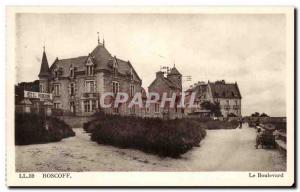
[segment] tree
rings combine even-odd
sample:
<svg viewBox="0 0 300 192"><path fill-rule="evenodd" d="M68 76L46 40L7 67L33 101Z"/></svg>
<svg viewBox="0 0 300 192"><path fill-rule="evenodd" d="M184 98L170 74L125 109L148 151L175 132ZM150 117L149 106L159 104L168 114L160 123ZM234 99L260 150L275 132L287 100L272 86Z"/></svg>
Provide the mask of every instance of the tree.
<svg viewBox="0 0 300 192"><path fill-rule="evenodd" d="M259 117L260 115L260 113L256 112L251 115L253 117Z"/></svg>
<svg viewBox="0 0 300 192"><path fill-rule="evenodd" d="M265 113L263 113L259 116L262 117L270 117Z"/></svg>
<svg viewBox="0 0 300 192"><path fill-rule="evenodd" d="M211 114L212 114L216 117L221 117L222 115L220 108L220 104L219 102L215 102L213 103L209 101L205 101L201 103L201 108L208 110L210 110Z"/></svg>

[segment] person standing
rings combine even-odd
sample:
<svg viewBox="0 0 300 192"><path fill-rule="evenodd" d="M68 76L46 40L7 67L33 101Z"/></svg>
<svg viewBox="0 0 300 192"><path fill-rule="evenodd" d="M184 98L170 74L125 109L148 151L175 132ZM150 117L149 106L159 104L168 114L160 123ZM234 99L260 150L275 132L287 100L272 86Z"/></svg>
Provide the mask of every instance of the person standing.
<svg viewBox="0 0 300 192"><path fill-rule="evenodd" d="M239 120L239 128L242 129L242 126L243 122L241 117Z"/></svg>

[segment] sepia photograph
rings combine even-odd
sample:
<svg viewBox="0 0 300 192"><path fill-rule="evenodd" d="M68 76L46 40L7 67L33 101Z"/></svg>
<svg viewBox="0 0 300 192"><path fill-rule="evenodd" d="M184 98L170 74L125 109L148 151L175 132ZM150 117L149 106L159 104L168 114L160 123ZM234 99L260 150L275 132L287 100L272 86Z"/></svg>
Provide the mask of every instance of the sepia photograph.
<svg viewBox="0 0 300 192"><path fill-rule="evenodd" d="M294 180L294 59L293 51L294 43L294 11L293 7L261 8L225 8L221 9L207 8L175 8L165 7L160 9L150 8L139 9L117 8L84 9L67 7L21 8L9 7L7 17L10 21L8 31L8 68L11 72L7 83L11 94L7 96L11 104L7 105L9 116L7 133L9 154L9 177L19 177L10 181L11 185L18 185L17 180L24 185L29 185L30 180L54 177L72 180L76 174L93 174L101 180L101 172L116 175L121 171L129 177L130 173L145 174L165 173L170 175L183 173L188 175L197 174L203 178L207 172L215 181L219 174L242 174L255 185L292 185ZM168 182L154 185L198 185L196 178L185 184ZM89 182L93 185L107 185L95 181L81 181L79 176L76 184L69 185L84 185ZM234 176L230 176L231 184L235 186ZM250 184L241 180L239 185ZM123 180L120 185L128 185ZM153 185L150 181L146 185Z"/></svg>

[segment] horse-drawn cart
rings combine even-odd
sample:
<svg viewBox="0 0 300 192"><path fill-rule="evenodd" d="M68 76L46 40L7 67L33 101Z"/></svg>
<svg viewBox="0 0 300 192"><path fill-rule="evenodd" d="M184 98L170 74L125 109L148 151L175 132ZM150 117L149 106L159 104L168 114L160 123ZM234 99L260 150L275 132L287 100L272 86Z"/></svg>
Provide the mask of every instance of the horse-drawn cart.
<svg viewBox="0 0 300 192"><path fill-rule="evenodd" d="M262 148L276 148L275 135L273 133L275 130L271 128L268 128L264 126L259 125L258 127L257 125L257 128L262 130L262 133L259 135L257 136L260 138L257 138L257 142L261 145Z"/></svg>
<svg viewBox="0 0 300 192"><path fill-rule="evenodd" d="M262 148L274 148L276 147L275 136L273 135L273 131L265 130L263 134L262 132L261 139L261 144Z"/></svg>

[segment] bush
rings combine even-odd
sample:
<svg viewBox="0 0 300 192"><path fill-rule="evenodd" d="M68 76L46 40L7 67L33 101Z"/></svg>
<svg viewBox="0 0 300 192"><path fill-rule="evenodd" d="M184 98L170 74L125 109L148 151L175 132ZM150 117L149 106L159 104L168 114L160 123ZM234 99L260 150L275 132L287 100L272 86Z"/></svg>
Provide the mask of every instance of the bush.
<svg viewBox="0 0 300 192"><path fill-rule="evenodd" d="M59 141L64 138L66 138L71 136L75 136L75 133L70 126L69 126L63 121L54 117L49 117L48 116L46 120L45 117L38 114L34 114L16 113L15 118L15 145L24 145L41 143L54 142Z"/></svg>
<svg viewBox="0 0 300 192"><path fill-rule="evenodd" d="M163 156L178 157L195 146L199 146L200 141L206 136L206 132L197 121L187 119L173 120L149 119L144 119L136 117L126 117L100 114L96 119L85 124L85 130L92 133L91 136L91 140L101 144L111 145L123 148L132 148L141 150L145 152L154 153Z"/></svg>

